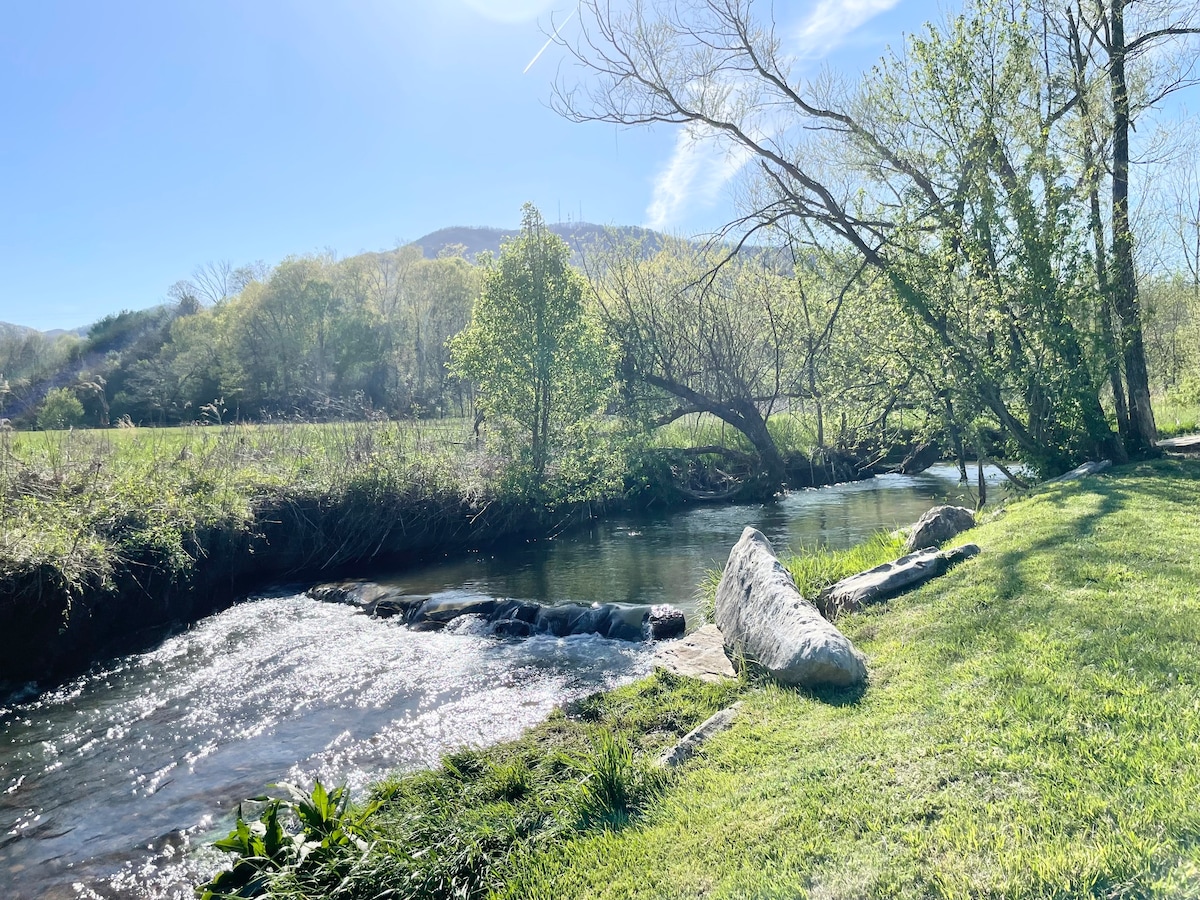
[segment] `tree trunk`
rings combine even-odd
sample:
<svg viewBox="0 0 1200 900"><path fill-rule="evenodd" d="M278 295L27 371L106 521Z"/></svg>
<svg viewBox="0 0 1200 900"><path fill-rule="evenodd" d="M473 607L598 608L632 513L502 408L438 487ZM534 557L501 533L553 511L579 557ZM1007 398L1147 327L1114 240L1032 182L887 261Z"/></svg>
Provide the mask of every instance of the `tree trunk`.
<svg viewBox="0 0 1200 900"><path fill-rule="evenodd" d="M1113 302L1121 323L1121 347L1124 358L1129 407L1129 450L1134 453L1146 451L1156 445L1157 433L1151 403L1140 316L1140 307L1133 255L1133 239L1129 219L1129 149L1130 107L1126 81L1125 58L1124 11L1127 0L1111 0L1111 36L1109 73L1113 119L1112 234Z"/></svg>
<svg viewBox="0 0 1200 900"><path fill-rule="evenodd" d="M648 384L661 389L684 401L696 410L709 413L738 430L750 441L758 454L768 486L773 490L782 490L786 476L786 465L767 427L766 422L753 400L742 398L726 401L715 400L673 380L651 373L643 373L640 377Z"/></svg>
<svg viewBox="0 0 1200 900"><path fill-rule="evenodd" d="M782 490L786 477L786 465L767 427L766 421L752 401L739 401L733 405L741 424L729 422L741 431L751 442L758 454L768 482L768 486L774 490Z"/></svg>

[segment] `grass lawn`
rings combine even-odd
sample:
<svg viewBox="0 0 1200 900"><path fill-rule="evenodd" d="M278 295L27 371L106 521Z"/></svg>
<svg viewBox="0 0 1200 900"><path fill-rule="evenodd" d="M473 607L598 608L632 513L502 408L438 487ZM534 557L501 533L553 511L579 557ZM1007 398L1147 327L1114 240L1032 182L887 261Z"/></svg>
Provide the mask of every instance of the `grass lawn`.
<svg viewBox="0 0 1200 900"><path fill-rule="evenodd" d="M638 823L618 830L592 831L517 856L497 893L510 897L1118 897L1200 897L1200 463L1166 461L1121 468L1108 475L1046 489L969 534L984 554L907 596L838 622L869 659L870 685L861 695L814 696L767 686L744 691L744 711L732 730L714 739Z"/></svg>
<svg viewBox="0 0 1200 900"><path fill-rule="evenodd" d="M271 881L273 896L584 898L1200 897L1200 461L1167 460L1118 468L1086 480L1043 488L964 536L984 548L980 556L904 597L838 620L869 660L870 683L864 691L811 694L748 680L713 687L663 674L580 703L511 744L451 756L441 768L393 778L378 790L367 850L286 869ZM699 756L669 775L656 774L647 763L689 728L736 698L744 702L734 726L705 745Z"/></svg>

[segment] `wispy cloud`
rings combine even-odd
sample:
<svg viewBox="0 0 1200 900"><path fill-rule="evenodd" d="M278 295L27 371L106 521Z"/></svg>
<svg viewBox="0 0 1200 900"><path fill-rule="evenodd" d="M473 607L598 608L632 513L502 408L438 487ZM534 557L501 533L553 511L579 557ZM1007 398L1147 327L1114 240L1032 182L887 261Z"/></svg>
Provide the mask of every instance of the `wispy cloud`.
<svg viewBox="0 0 1200 900"><path fill-rule="evenodd" d="M717 201L722 190L753 157L745 148L730 145L708 129L689 125L679 131L671 158L655 178L653 194L646 211L647 226L656 229L670 228L684 220L690 209L710 207ZM790 34L785 48L796 57L808 61L820 59L842 44L854 31L871 19L895 6L900 0L819 0L809 13Z"/></svg>
<svg viewBox="0 0 1200 900"><path fill-rule="evenodd" d="M741 147L718 140L710 129L700 126L689 126L679 130L671 159L655 179L653 197L646 211L647 227L657 230L667 229L681 221L689 207L697 204L703 207L711 206L718 198L721 190L750 159L750 152Z"/></svg>
<svg viewBox="0 0 1200 900"><path fill-rule="evenodd" d="M823 57L843 42L851 33L873 17L896 6L899 0L820 0L801 24L796 33L799 54L808 59Z"/></svg>

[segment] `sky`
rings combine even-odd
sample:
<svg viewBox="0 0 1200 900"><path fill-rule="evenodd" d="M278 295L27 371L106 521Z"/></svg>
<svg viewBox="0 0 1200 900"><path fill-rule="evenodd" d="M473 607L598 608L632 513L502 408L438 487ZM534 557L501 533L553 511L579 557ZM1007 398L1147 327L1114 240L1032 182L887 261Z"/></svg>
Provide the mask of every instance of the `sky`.
<svg viewBox="0 0 1200 900"><path fill-rule="evenodd" d="M573 0L230 0L112 1L30 0L6 5L0 40L0 319L44 330L79 327L118 310L144 308L163 301L170 286L207 261L276 263L288 255L330 251L342 257L396 246L448 225L517 227L523 202L535 202L547 220L647 226L688 234L711 231L735 211L730 183L742 161L697 144L671 125L642 129L567 122L548 107L563 52L546 44L548 31L560 24L568 40L578 26ZM777 0L774 17L808 64L858 72L940 10L930 0Z"/></svg>

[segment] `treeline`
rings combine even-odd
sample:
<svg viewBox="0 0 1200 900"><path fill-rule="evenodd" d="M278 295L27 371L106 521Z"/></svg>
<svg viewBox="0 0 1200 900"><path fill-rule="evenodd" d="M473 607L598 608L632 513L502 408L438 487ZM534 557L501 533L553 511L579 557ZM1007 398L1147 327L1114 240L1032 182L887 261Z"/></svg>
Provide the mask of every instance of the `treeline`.
<svg viewBox="0 0 1200 900"><path fill-rule="evenodd" d="M885 455L894 439L924 439L963 463L967 457L1011 456L1048 475L1087 457L1126 458L1151 451L1157 436L1154 405L1200 403L1200 186L1176 179L1178 203L1136 186L1134 126L1150 126L1158 104L1188 82L1200 6L1077 5L1070 10L981 0L909 40L854 85L798 78L770 25L755 18L750 3L685 7L652 5L625 13L585 0L580 23L588 38L572 49L589 88L561 84L555 105L570 119L639 124L665 115L757 162L745 169L744 213L712 244L614 234L574 256L530 206L521 233L495 259L476 266L455 255L426 260L416 247L339 261L325 257L290 258L271 271L225 269L174 288L169 307L106 318L71 346L16 350L7 387L9 417L43 425L395 416L485 415L536 477L583 449L603 456L601 434L640 432L688 417L714 417L738 435L733 444L703 449L780 486L789 479L784 425L800 427L806 454L849 451L863 463ZM727 90L695 92L715 71L743 73ZM1148 206L1160 212L1157 230L1146 225ZM1164 128L1164 146L1185 130ZM46 377L63 353L69 365Z"/></svg>
<svg viewBox="0 0 1200 900"><path fill-rule="evenodd" d="M901 440L932 439L951 452L973 453L980 440L1004 452L1003 428L974 409L958 409L946 382L945 354L923 336L919 324L897 315L879 278L872 278L852 253L788 244L774 251L732 254L729 249L656 236L652 244L616 232L586 249L576 275L586 297L585 314L602 329L612 349L601 411L648 430L703 412L731 426L735 450L739 442L773 483L785 482L788 449L853 451L864 461ZM311 420L465 416L481 411L478 380L495 389L497 380L461 377L451 362L449 340L466 328L492 262L476 265L455 254L429 260L412 247L337 261L325 256L290 258L272 270L262 267L215 297L190 280L172 287L173 300L148 310L110 315L91 326L83 337L12 329L0 334L2 414L19 426L51 427L246 421L299 417ZM1167 404L1200 406L1200 289L1196 280L1182 273L1143 280L1146 355L1156 397ZM534 216L513 248L536 232L554 254L567 252ZM535 342L516 327L503 353L512 356Z"/></svg>
<svg viewBox="0 0 1200 900"><path fill-rule="evenodd" d="M465 327L479 283L478 268L457 255L425 260L416 247L337 260L324 256L291 258L240 283L236 293L211 299L193 281L176 284L172 301L149 310L111 315L94 324L83 338L67 335L52 340L34 332L0 336L0 413L20 425L101 427L121 422L164 425L195 421L260 420L273 417L342 418L466 415L471 390L448 376L446 340Z"/></svg>

